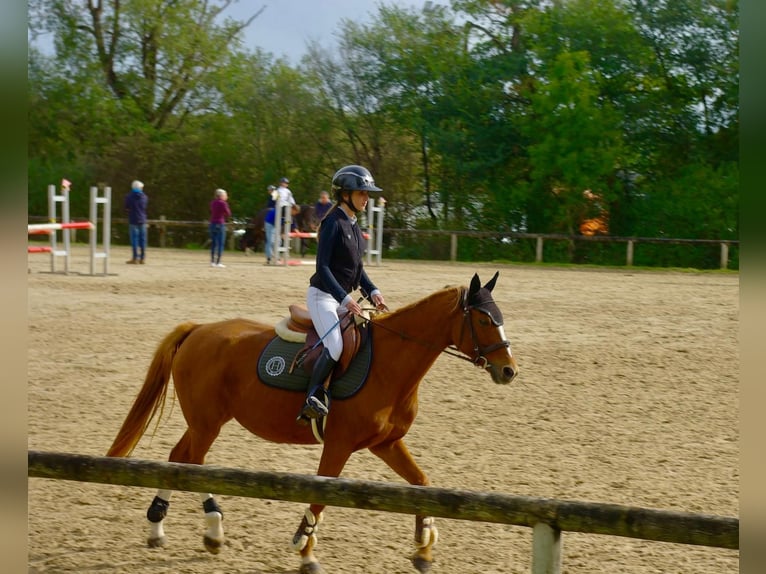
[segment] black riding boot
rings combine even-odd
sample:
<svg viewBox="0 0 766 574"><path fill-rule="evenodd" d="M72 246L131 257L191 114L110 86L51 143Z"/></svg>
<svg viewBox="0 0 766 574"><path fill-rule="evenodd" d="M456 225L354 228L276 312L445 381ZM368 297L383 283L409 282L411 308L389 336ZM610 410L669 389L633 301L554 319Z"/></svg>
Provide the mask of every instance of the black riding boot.
<svg viewBox="0 0 766 574"><path fill-rule="evenodd" d="M331 372L337 363L331 356L328 350L324 348L320 356L315 363L311 376L309 384L309 390L304 405L297 420L305 422L309 419L318 419L328 414L328 407L324 404L319 396L325 380Z"/></svg>

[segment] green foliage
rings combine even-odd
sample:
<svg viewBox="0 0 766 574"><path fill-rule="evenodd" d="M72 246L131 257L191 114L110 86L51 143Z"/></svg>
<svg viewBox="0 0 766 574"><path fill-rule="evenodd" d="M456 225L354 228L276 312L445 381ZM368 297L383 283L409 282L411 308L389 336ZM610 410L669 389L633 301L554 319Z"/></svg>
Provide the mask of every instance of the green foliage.
<svg viewBox="0 0 766 574"><path fill-rule="evenodd" d="M225 18L226 1L108 0L99 5L61 0L29 0L30 34L52 33L56 53L47 56L31 47L28 70L28 203L30 215L47 215L47 186L66 178L73 182L73 213L86 214L88 187L110 184L115 198L113 216L122 217L122 198L133 178L145 181L151 218L205 221L214 188L226 188L236 218L249 218L266 204L266 186L287 175L299 203L313 203L339 166L356 162L370 167L387 200L386 228L493 231L493 239L459 239L457 259L535 260L534 240L502 240L502 233L528 231L577 235L582 220L602 215L609 219L609 233L617 236L734 239L738 238L738 5L736 1L530 0L453 0L451 9L427 4L421 11L383 3L368 24L345 20L338 23L339 49L333 54L313 44L299 67L241 48L242 32L256 16L243 23ZM624 261L624 243L545 241L544 261L621 265ZM717 267L719 249L640 243L635 252L636 265ZM444 259L450 256L450 241L440 235L398 234L385 240L393 256ZM178 232L178 244L205 241L192 232ZM738 249L731 248L733 267L738 266Z"/></svg>
<svg viewBox="0 0 766 574"><path fill-rule="evenodd" d="M702 164L685 165L670 179L663 179L644 186L645 194L637 206L636 235L647 237L667 237L709 239L734 239L738 237L738 168L736 164L726 163L716 168Z"/></svg>

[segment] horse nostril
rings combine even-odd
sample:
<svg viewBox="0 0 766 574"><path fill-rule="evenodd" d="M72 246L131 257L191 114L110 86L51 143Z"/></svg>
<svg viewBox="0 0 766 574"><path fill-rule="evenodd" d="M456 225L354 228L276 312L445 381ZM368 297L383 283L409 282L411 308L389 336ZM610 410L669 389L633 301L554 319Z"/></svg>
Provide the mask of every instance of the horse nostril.
<svg viewBox="0 0 766 574"><path fill-rule="evenodd" d="M504 379L508 380L509 382L514 379L517 373L512 367L506 365L503 369L503 373Z"/></svg>

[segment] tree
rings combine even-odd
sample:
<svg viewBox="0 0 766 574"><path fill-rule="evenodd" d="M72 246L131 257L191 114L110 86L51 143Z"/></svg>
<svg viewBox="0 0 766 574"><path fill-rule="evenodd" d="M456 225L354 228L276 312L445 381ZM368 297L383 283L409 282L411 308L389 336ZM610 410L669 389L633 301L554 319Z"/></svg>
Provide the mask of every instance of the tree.
<svg viewBox="0 0 766 574"><path fill-rule="evenodd" d="M582 52L570 53L564 52L559 55L546 72L545 78L537 83L531 96L531 118L525 127L529 139L530 177L532 188L535 194L530 201L530 227L539 230L575 234L582 219L583 206L589 201L582 194L588 190L608 202L613 198L611 179L619 165L621 150L621 133L619 129L619 117L610 107L599 103L599 84L595 72L590 68L588 55Z"/></svg>
<svg viewBox="0 0 766 574"><path fill-rule="evenodd" d="M241 41L241 33L258 15L260 11L244 22L219 19L231 0L220 2L204 0L133 0L129 3L118 0L30 0L32 12L48 14L40 28L54 32L57 61L71 70L95 67L113 96L127 107L132 108L152 127L162 129L172 122L178 127L188 115L209 109L217 100L218 92L212 80L217 70L226 65Z"/></svg>

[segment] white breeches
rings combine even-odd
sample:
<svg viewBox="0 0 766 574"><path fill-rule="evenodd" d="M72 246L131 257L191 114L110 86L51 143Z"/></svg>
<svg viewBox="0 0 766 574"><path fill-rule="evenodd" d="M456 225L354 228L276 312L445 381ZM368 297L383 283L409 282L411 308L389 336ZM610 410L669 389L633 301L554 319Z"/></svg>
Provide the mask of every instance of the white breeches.
<svg viewBox="0 0 766 574"><path fill-rule="evenodd" d="M310 285L307 292L307 307L315 329L320 337L324 337L321 341L334 360L339 360L342 352L343 344L341 331L338 322L338 312L340 305L332 295Z"/></svg>

